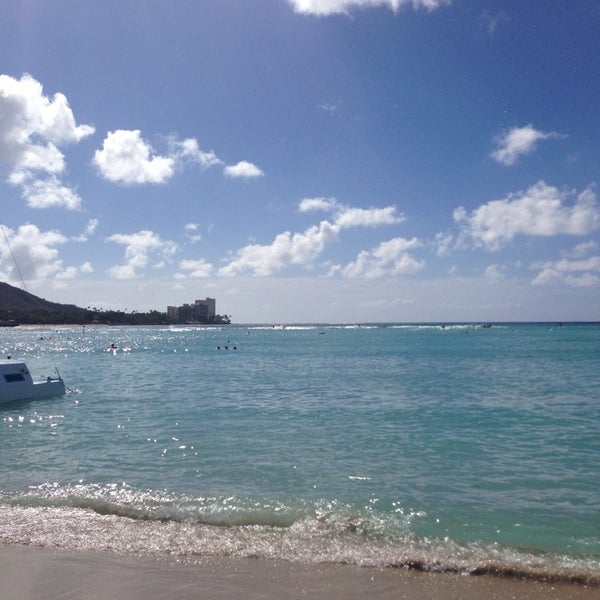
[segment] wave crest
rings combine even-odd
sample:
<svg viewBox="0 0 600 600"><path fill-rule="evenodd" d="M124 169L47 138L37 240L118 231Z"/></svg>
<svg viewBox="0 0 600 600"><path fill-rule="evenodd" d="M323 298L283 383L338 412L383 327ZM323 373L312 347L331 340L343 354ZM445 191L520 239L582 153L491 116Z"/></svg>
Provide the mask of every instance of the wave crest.
<svg viewBox="0 0 600 600"><path fill-rule="evenodd" d="M154 490L140 491L123 484L61 486L56 483L30 488L26 494L10 497L4 492L0 496L0 542L77 549L110 550L114 552L186 557L211 556L250 557L320 563L341 563L375 567L404 568L422 571L505 577L600 586L600 560L588 557L575 558L548 554L533 554L502 547L477 544L462 545L452 540L418 537L410 527L419 514L410 512L397 516L379 514L332 501L289 503L231 496L192 498Z"/></svg>

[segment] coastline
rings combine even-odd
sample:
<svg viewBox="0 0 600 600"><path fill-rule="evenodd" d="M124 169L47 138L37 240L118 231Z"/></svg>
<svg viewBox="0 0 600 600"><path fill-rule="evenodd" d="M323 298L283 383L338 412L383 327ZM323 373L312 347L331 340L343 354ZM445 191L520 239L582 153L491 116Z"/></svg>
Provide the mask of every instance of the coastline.
<svg viewBox="0 0 600 600"><path fill-rule="evenodd" d="M113 600L118 597L133 600L190 600L200 598L237 600L256 598L267 600L283 598L344 599L362 598L387 599L405 598L415 600L478 600L482 598L501 600L512 598L539 600L591 600L598 596L598 588L577 584L541 582L490 576L470 576L442 573L430 573L404 569L362 567L338 564L322 564L221 557L161 558L126 556L100 551L67 551L53 548L13 545L0 545L0 573L4 590L11 590L10 600L57 600L67 598L85 598L89 600Z"/></svg>

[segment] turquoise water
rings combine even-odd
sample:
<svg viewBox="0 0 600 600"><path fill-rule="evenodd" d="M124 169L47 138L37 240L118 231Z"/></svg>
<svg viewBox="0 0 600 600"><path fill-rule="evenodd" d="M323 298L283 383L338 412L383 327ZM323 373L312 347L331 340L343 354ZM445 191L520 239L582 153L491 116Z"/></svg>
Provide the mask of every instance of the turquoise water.
<svg viewBox="0 0 600 600"><path fill-rule="evenodd" d="M70 390L66 397L0 406L0 542L195 557L205 555L247 556L480 573L515 574L599 583L600 577L600 333L598 324L496 324L488 329L476 325L270 326L112 328L108 327L20 328L0 330L0 353L25 359L34 377L51 375L58 368Z"/></svg>

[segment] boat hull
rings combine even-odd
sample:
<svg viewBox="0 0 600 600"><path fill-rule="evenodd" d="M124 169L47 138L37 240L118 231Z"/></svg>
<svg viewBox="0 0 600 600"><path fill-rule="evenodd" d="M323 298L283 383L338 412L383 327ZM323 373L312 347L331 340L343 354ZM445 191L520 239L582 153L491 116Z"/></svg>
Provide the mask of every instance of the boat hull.
<svg viewBox="0 0 600 600"><path fill-rule="evenodd" d="M11 360L4 360L0 362L0 404L21 400L31 400L49 398L64 395L66 391L65 383L61 377L53 378L48 377L45 381L34 382L25 363Z"/></svg>

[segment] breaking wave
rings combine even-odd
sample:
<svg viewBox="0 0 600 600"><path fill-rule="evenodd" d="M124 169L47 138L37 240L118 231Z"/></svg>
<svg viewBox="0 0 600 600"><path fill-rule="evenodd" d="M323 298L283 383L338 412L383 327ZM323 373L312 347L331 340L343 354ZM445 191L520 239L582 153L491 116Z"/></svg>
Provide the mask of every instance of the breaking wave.
<svg viewBox="0 0 600 600"><path fill-rule="evenodd" d="M583 584L600 587L600 560L586 556L576 557L529 551L482 543L460 544L448 538L431 538L417 535L410 526L419 515L406 510L393 515L379 513L332 501L288 502L235 497L190 497L152 490L140 491L125 485L72 485L47 484L31 488L24 494L0 494L0 542L77 550L107 550L126 554L175 556L183 560L193 560L200 556L253 557L319 563L339 563L373 567L404 568L430 572L445 572Z"/></svg>

